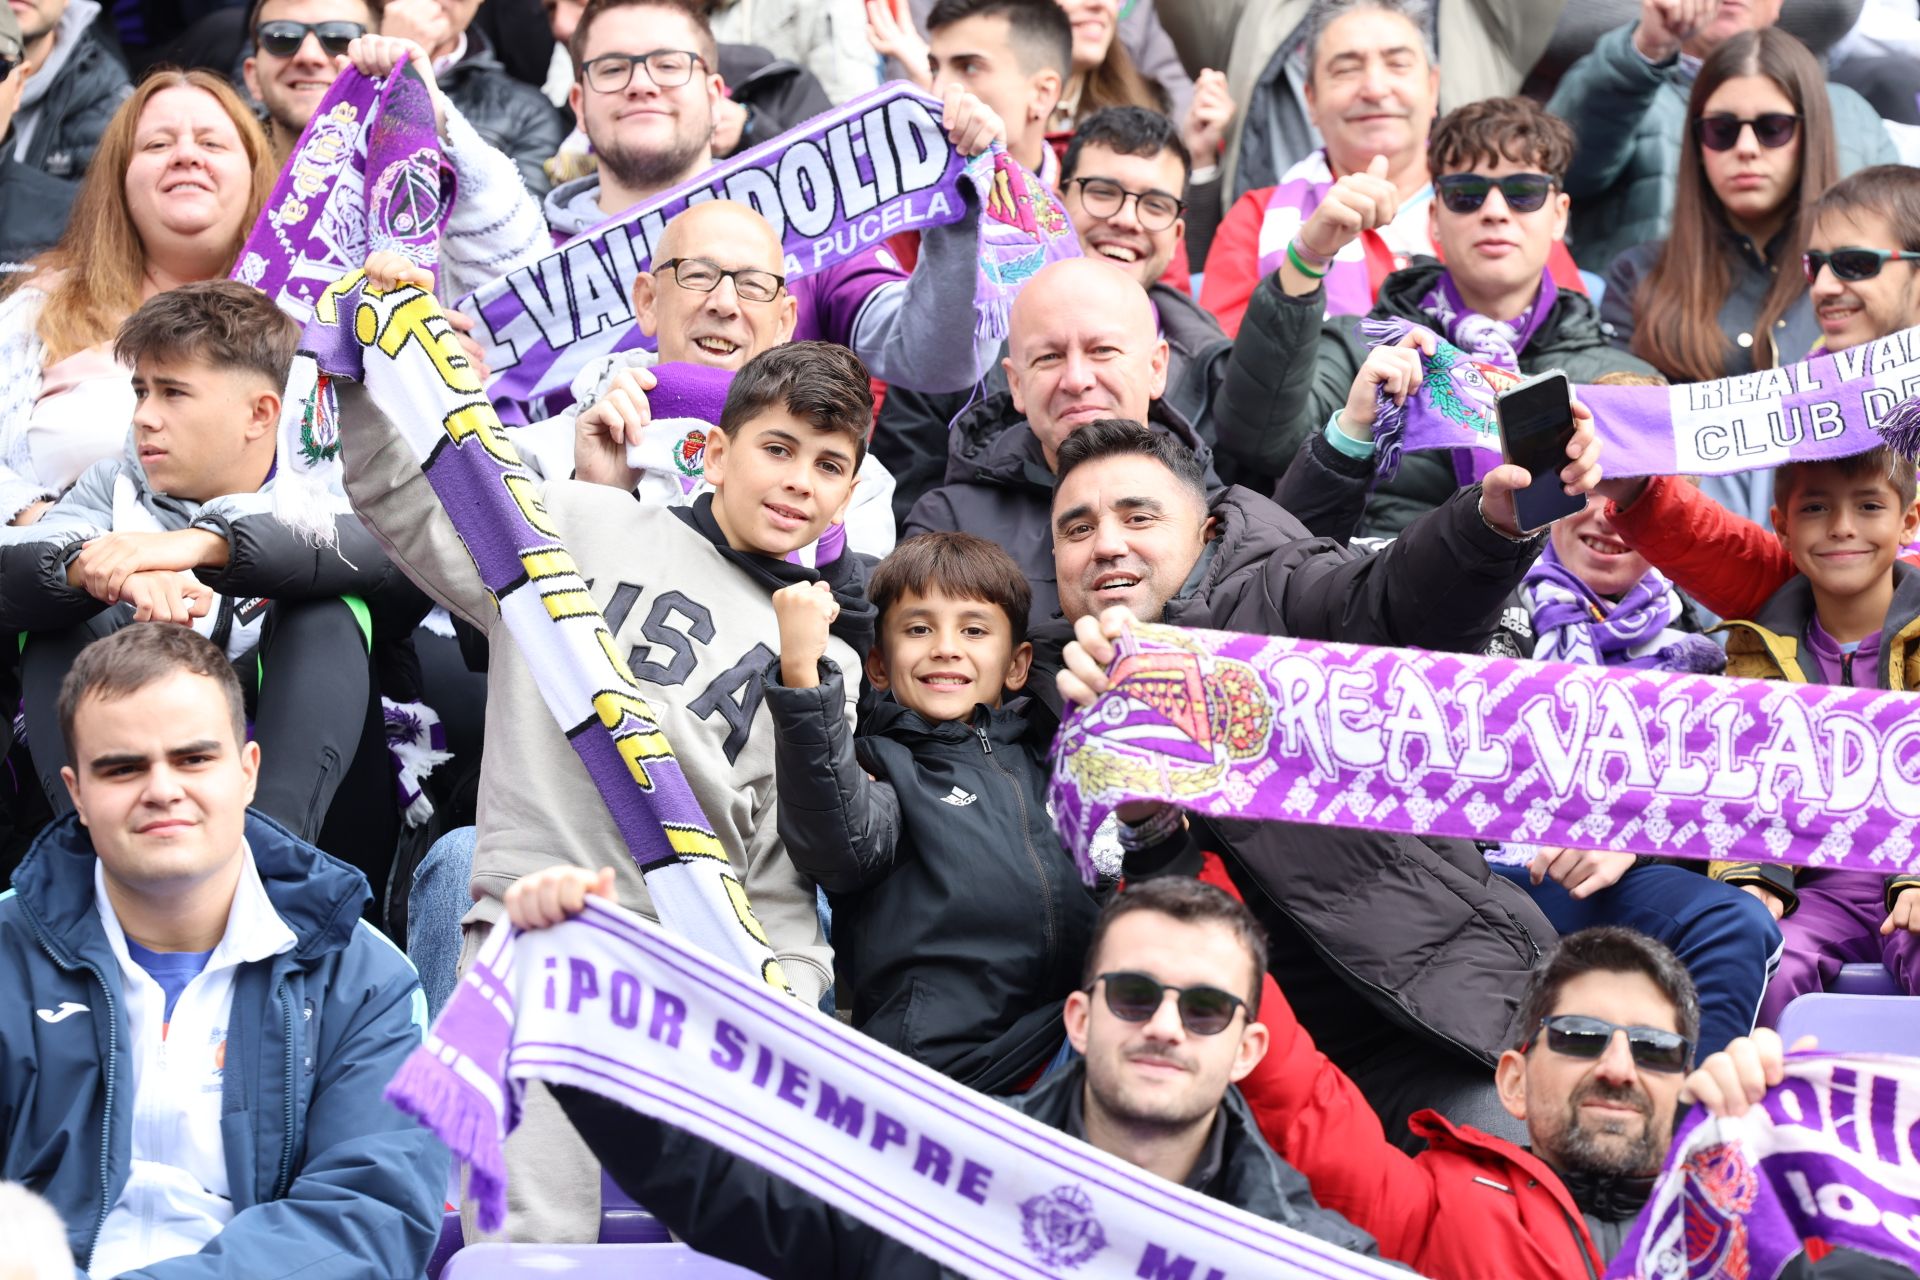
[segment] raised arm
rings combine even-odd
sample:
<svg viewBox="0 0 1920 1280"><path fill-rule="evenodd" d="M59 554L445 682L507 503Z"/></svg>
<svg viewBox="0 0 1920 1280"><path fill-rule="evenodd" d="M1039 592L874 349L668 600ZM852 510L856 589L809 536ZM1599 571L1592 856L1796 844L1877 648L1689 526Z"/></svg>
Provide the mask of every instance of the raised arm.
<svg viewBox="0 0 1920 1280"><path fill-rule="evenodd" d="M1730 512L1697 487L1678 477L1656 477L1646 480L1606 481L1601 490L1609 497L1608 520L1621 539L1669 577L1684 592L1722 618L1750 618L1795 572L1790 556L1777 536L1758 524Z"/></svg>

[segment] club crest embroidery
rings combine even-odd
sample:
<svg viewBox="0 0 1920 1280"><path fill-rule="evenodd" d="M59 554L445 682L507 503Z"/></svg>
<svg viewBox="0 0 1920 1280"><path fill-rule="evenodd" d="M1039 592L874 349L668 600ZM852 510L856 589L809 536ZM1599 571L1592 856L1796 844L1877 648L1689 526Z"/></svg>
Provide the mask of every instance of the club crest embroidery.
<svg viewBox="0 0 1920 1280"><path fill-rule="evenodd" d="M1107 1243L1103 1228L1094 1214L1092 1201L1084 1190L1076 1186L1061 1186L1043 1195L1031 1197L1021 1204L1023 1234L1028 1247L1042 1265L1050 1267L1079 1267L1094 1257Z"/></svg>
<svg viewBox="0 0 1920 1280"><path fill-rule="evenodd" d="M698 478L703 475L705 450L707 442L707 434L702 429L689 430L680 440L673 454L674 465L685 476Z"/></svg>
<svg viewBox="0 0 1920 1280"><path fill-rule="evenodd" d="M440 154L435 148L421 148L410 155L387 165L374 182L369 197L369 221L377 240L406 241L415 239L439 225L445 209L440 183Z"/></svg>
<svg viewBox="0 0 1920 1280"><path fill-rule="evenodd" d="M1432 406L1447 419L1489 439L1497 436L1498 424L1495 408L1495 396L1517 385L1522 380L1519 375L1495 365L1474 359L1460 348L1442 341L1429 361L1426 375Z"/></svg>
<svg viewBox="0 0 1920 1280"><path fill-rule="evenodd" d="M1685 1219L1685 1246L1688 1257L1687 1275L1715 1280L1748 1280L1751 1270L1745 1214L1754 1207L1759 1191L1759 1179L1736 1144L1724 1143L1697 1151L1686 1160Z"/></svg>

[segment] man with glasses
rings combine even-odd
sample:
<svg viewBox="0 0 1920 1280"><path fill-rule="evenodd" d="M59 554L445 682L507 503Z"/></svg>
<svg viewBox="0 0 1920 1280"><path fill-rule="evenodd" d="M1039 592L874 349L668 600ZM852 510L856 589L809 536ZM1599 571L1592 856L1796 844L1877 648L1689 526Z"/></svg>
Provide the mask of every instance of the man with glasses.
<svg viewBox="0 0 1920 1280"><path fill-rule="evenodd" d="M1578 209L1571 240L1577 260L1589 270L1603 273L1620 253L1639 244L1668 237L1689 94L1701 61L1727 39L1743 31L1772 26L1779 17L1783 0L1641 0L1638 20L1610 32L1563 74L1547 108L1573 126L1581 163L1567 174L1566 189ZM1839 171L1844 176L1869 165L1891 164L1899 155L1877 111L1851 87L1828 83Z"/></svg>
<svg viewBox="0 0 1920 1280"><path fill-rule="evenodd" d="M1303 1179L1263 1140L1235 1086L1268 1049L1259 1014L1266 945L1258 922L1228 894L1194 880L1164 876L1130 888L1110 901L1096 921L1083 972L1084 988L1068 997L1064 1017L1067 1036L1080 1057L1007 1105L1155 1175L1365 1256L1379 1256L1373 1241L1345 1218L1316 1204ZM934 1280L949 1274L931 1260L772 1174L701 1139L589 1092L558 1084L551 1089L582 1137L620 1185L694 1248L776 1280L811 1280L823 1276L882 1280ZM547 927L578 913L597 885L594 872L558 868L521 879L507 893L509 917L522 929Z"/></svg>
<svg viewBox="0 0 1920 1280"><path fill-rule="evenodd" d="M92 29L102 7L96 0L9 0L22 31L24 64L14 73L25 77L12 123L11 144L14 159L57 178L78 181L85 174L108 122L131 90L125 67Z"/></svg>
<svg viewBox="0 0 1920 1280"><path fill-rule="evenodd" d="M56 242L64 229L78 184L55 178L15 159L12 155L0 153L0 272L11 270ZM0 6L0 137L5 136L17 108L26 77L22 35L18 19L10 6Z"/></svg>
<svg viewBox="0 0 1920 1280"><path fill-rule="evenodd" d="M1430 231L1444 263L1424 259L1387 277L1369 318L1403 318L1438 333L1483 361L1525 375L1554 368L1581 385L1613 372L1654 373L1643 361L1609 346L1589 298L1556 285L1547 265L1567 226L1570 201L1562 186L1575 151L1568 126L1523 97L1475 102L1448 114L1433 127L1426 155L1436 194L1429 211ZM1254 293L1215 412L1219 450L1236 468L1237 482L1268 489L1316 434L1355 467L1372 468L1372 440L1354 440L1337 422L1369 352L1358 315L1325 319L1328 265L1296 236L1280 269L1262 281ZM1421 514L1442 504L1470 476L1457 474L1453 458L1445 451L1404 456L1396 476L1376 487L1359 528L1367 535L1396 536Z"/></svg>
<svg viewBox="0 0 1920 1280"><path fill-rule="evenodd" d="M567 240L699 176L713 165L714 112L726 88L716 71L717 47L703 11L693 0L592 0L576 24L569 46L577 77L569 95L572 108L598 159L597 172L559 186L546 196L545 213L556 240ZM888 252L875 249L791 283L789 290L796 305L794 339L831 341L855 350L875 378L892 385L939 391L964 389L978 378L990 362L993 342L972 335L979 211L972 208L957 222L924 231L919 261L910 279ZM950 93L944 118L951 142L966 154L976 154L1005 131L997 116L969 93Z"/></svg>

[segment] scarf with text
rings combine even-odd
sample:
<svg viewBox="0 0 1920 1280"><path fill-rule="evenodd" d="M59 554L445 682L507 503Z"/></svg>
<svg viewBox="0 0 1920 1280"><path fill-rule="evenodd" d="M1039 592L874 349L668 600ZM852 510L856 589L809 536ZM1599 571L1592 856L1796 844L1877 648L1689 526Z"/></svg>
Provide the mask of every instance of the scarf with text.
<svg viewBox="0 0 1920 1280"><path fill-rule="evenodd" d="M588 360L647 342L632 321L634 278L646 268L667 222L689 206L718 197L750 204L767 219L784 246L788 283L851 259L896 234L959 221L965 212L964 183L981 209L973 333L1003 339L1012 297L1048 260L1079 255L1078 240L1059 200L997 144L970 160L952 147L940 125L940 103L898 81L850 101L738 156L719 162L692 180L601 225L459 300L459 310L477 320L476 335L494 372L489 393L498 401L533 402L565 388Z"/></svg>
<svg viewBox="0 0 1920 1280"><path fill-rule="evenodd" d="M1888 873L1920 869L1920 695L1387 648L1138 624L1120 641L1108 691L1062 726L1050 794L1063 837L1093 882L1083 851L1106 816L1126 801L1166 801L1205 816L1247 818L1707 860L1727 858Z"/></svg>
<svg viewBox="0 0 1920 1280"><path fill-rule="evenodd" d="M387 1097L431 1128L472 1171L469 1185L484 1229L496 1229L506 1213L502 1142L518 1121L520 1091L528 1078L586 1089L729 1150L963 1275L1015 1280L1286 1275L1341 1280L1406 1274L1157 1177L1016 1112L767 987L604 899L592 898L583 914L551 929L516 934L505 921L494 928L437 1023L388 1086Z"/></svg>

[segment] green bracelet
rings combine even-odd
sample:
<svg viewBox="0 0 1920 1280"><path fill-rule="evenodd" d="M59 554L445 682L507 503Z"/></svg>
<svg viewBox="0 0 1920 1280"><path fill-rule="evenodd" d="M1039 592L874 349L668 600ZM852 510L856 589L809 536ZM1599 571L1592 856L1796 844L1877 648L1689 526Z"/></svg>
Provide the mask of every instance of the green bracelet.
<svg viewBox="0 0 1920 1280"><path fill-rule="evenodd" d="M1311 279L1319 280L1326 276L1328 270L1315 270L1304 261L1294 243L1290 239L1286 251L1288 259L1297 271ZM1329 270L1332 263L1328 263Z"/></svg>

